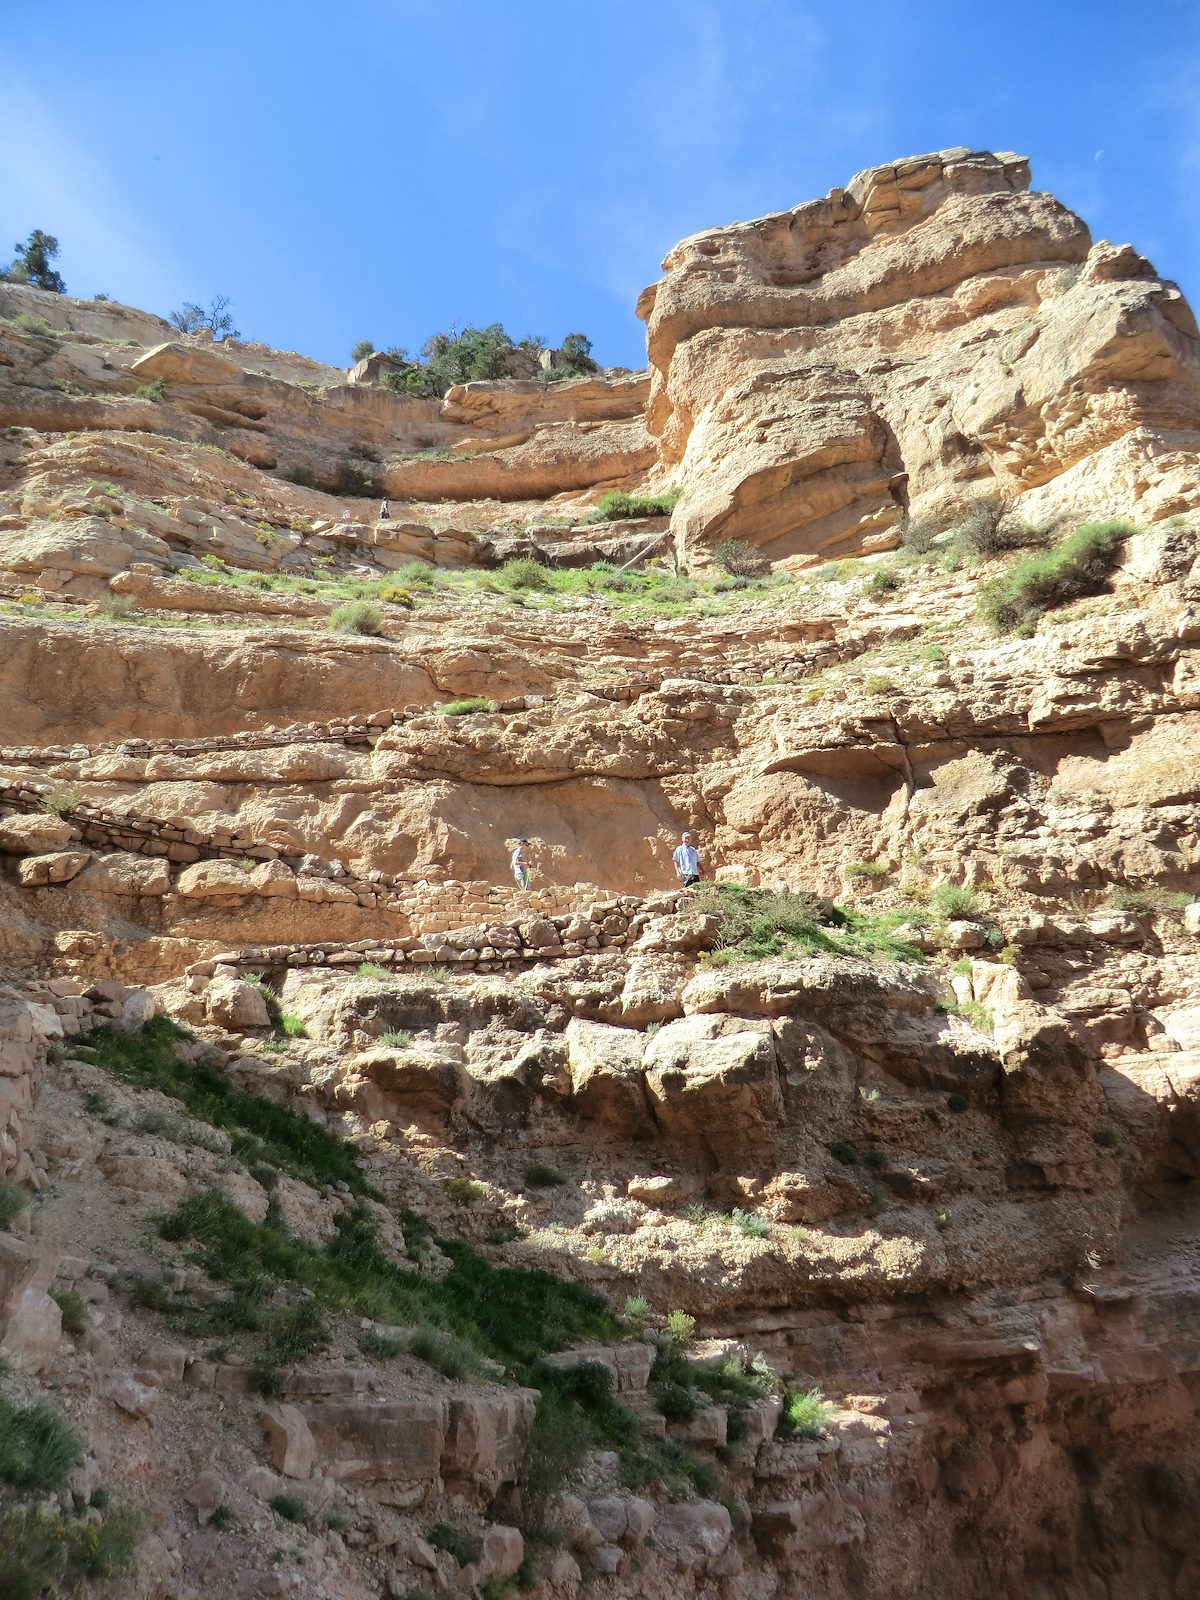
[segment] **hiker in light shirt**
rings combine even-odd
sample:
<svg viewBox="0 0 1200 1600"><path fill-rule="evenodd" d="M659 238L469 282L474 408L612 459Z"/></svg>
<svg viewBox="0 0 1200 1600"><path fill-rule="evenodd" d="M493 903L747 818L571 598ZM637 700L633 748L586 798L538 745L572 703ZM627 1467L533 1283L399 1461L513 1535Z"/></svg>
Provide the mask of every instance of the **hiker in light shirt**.
<svg viewBox="0 0 1200 1600"><path fill-rule="evenodd" d="M698 852L693 844L691 832L685 831L681 837L681 841L673 853L673 862L683 887L690 888L700 879L700 860Z"/></svg>
<svg viewBox="0 0 1200 1600"><path fill-rule="evenodd" d="M528 842L526 838L521 837L517 841L516 846L511 855L510 862L517 887L522 890L527 890L529 886L529 876L528 857L526 849Z"/></svg>

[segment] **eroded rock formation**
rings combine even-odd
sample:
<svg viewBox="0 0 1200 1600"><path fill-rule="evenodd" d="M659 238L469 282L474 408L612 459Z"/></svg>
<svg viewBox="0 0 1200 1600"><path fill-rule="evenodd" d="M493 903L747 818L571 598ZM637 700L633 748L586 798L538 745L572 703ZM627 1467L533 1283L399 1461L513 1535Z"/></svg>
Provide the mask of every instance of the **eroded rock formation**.
<svg viewBox="0 0 1200 1600"><path fill-rule="evenodd" d="M625 1600L974 1600L999 1588L1035 1600L1189 1600L1200 1588L1192 1525L1200 1484L1195 1425L1200 1348L1200 900L1200 545L1196 326L1176 289L1030 184L1022 158L958 150L871 169L820 202L683 241L646 298L650 375L465 385L439 403L401 399L286 352L176 338L146 313L0 285L0 1182L0 1418L47 1398L84 1440L43 1503L68 1527L113 1528L114 1505L144 1513L136 1567L113 1590L144 1600L302 1592L328 1600L389 1594ZM1116 518L1082 576L1036 597L1014 637L979 600L1023 558L1098 516ZM584 520L605 488L681 492L670 521L655 519ZM961 512L1004 499L1011 545L966 540ZM708 884L681 892L669 853L684 826L698 834ZM720 576L711 552L727 539L754 547L774 572ZM530 837L533 889L511 887L509 851ZM0 1519L33 1503L0 1468ZM26 1550L22 1523L4 1520L0 1562Z"/></svg>

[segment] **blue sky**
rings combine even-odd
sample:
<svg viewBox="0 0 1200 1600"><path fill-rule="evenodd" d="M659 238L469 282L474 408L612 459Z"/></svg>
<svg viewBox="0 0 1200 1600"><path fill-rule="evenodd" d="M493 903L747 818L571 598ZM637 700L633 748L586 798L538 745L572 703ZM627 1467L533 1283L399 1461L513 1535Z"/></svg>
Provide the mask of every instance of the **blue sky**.
<svg viewBox="0 0 1200 1600"><path fill-rule="evenodd" d="M59 0L52 6L8 7L0 37L0 90L7 130L0 152L0 238L4 246L38 226L58 235L69 293L101 292L159 312L224 291L244 335L342 364L358 338L416 348L428 333L455 323L502 321L514 336L586 331L602 362L641 365L645 341L632 304L674 242L695 230L797 205L871 164L954 144L1018 150L1032 157L1034 187L1052 190L1087 219L1095 236L1132 242L1200 301L1200 9L1195 0L1010 0L1002 9L958 2L792 4L784 0L209 0Z"/></svg>

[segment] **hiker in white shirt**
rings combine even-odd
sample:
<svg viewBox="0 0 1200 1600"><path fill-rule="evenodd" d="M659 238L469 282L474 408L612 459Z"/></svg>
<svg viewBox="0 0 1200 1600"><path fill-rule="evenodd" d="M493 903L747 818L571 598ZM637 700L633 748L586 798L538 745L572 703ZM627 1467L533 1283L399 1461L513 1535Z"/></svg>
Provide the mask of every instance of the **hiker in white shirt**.
<svg viewBox="0 0 1200 1600"><path fill-rule="evenodd" d="M526 850L528 842L526 838L522 837L517 840L516 846L511 855L510 862L517 887L522 890L527 890L529 886L529 877L528 856Z"/></svg>
<svg viewBox="0 0 1200 1600"><path fill-rule="evenodd" d="M681 835L681 841L673 853L673 862L683 887L689 888L700 879L700 860L698 852L693 844L691 833L686 831Z"/></svg>

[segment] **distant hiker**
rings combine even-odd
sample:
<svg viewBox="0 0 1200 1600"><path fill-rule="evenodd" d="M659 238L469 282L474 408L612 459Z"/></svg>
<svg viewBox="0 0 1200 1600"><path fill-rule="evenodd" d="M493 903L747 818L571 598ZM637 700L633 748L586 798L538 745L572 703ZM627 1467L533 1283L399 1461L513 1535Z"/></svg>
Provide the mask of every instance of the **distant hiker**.
<svg viewBox="0 0 1200 1600"><path fill-rule="evenodd" d="M525 849L528 843L527 838L519 837L511 856L511 866L517 887L523 891L529 889L529 880L528 857Z"/></svg>
<svg viewBox="0 0 1200 1600"><path fill-rule="evenodd" d="M692 834L686 830L681 837L681 841L673 853L673 861L681 883L684 888L689 888L699 881L700 873L700 860L698 852L692 841Z"/></svg>
<svg viewBox="0 0 1200 1600"><path fill-rule="evenodd" d="M390 520L390 512L388 500L384 499L381 504L379 512L379 516L378 520Z"/></svg>

